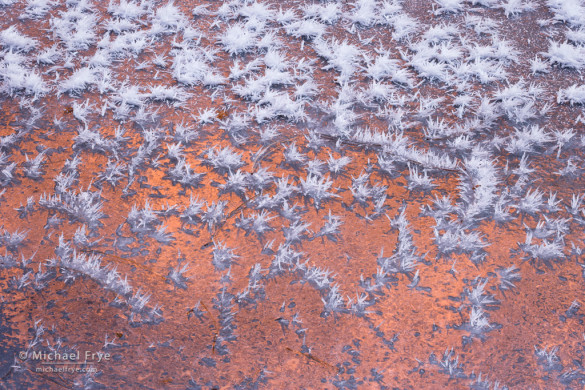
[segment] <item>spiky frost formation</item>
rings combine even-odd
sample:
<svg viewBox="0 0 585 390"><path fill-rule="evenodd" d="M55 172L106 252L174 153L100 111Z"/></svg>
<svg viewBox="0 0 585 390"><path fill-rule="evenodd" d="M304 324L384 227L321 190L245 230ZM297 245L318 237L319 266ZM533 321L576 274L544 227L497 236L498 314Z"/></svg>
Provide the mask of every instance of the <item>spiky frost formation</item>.
<svg viewBox="0 0 585 390"><path fill-rule="evenodd" d="M583 279L583 145L585 90L580 75L585 67L585 6L579 1L472 0L319 2L314 4L241 0L200 3L113 0L106 4L89 0L0 0L0 102L3 106L0 135L0 267L6 274L2 302L34 302L27 318L51 318L59 327L72 320L70 339L131 357L144 345L144 366L168 360L168 374L187 387L285 388L298 379L300 387L442 387L500 388L500 375L530 387L569 387L584 383L585 374L578 363L579 352L558 329L518 345L502 337L530 327L527 317L549 324L559 320L571 327L581 320L578 296ZM80 388L117 387L122 382L155 389L170 384L120 372L124 362L94 375L76 375L70 383ZM8 373L9 387L35 387L34 366L28 356ZM46 329L35 321L28 353L45 341L49 350L64 351L60 342L43 336ZM527 345L537 345L524 359L530 372L497 363ZM296 359L306 359L310 375L290 377ZM95 344L86 322L106 329ZM195 362L191 378L184 379L187 362ZM477 365L490 369L490 378L475 369ZM440 359L431 353L451 345ZM497 352L488 361L482 347ZM503 312L512 313L513 320L501 321ZM417 367L407 375L404 363Z"/></svg>

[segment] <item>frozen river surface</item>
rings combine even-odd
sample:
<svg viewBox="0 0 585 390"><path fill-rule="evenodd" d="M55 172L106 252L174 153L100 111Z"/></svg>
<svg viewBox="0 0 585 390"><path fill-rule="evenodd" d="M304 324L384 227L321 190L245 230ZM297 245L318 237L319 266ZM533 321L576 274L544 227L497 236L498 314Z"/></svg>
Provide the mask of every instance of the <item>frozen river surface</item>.
<svg viewBox="0 0 585 390"><path fill-rule="evenodd" d="M182 1L0 0L0 388L20 389L580 389L585 385L584 271L585 207L584 163L585 131L585 4L580 0L290 1Z"/></svg>

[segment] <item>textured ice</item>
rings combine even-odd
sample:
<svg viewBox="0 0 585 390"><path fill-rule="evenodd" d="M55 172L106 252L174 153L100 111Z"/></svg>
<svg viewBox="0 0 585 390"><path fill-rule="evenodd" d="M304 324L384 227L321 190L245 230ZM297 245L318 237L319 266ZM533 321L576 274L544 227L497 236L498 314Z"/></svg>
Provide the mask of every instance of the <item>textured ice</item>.
<svg viewBox="0 0 585 390"><path fill-rule="evenodd" d="M3 388L203 389L392 388L436 389L579 388L585 386L583 317L585 196L583 150L585 146L585 4L579 0L462 0L252 1L0 0L0 379Z"/></svg>

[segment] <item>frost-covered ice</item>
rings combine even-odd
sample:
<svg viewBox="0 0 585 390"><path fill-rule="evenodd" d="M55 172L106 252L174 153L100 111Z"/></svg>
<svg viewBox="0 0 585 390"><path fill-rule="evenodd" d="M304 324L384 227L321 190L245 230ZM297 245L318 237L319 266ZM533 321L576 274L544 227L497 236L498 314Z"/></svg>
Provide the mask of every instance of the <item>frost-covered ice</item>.
<svg viewBox="0 0 585 390"><path fill-rule="evenodd" d="M6 388L280 388L473 388L582 388L585 384L583 319L585 195L583 149L585 145L585 4L578 0L377 0L292 2L234 0L223 2L174 1L0 0L0 287L0 378ZM58 367L41 354L86 354L109 354L110 360L76 362L85 372L52 373L44 369Z"/></svg>

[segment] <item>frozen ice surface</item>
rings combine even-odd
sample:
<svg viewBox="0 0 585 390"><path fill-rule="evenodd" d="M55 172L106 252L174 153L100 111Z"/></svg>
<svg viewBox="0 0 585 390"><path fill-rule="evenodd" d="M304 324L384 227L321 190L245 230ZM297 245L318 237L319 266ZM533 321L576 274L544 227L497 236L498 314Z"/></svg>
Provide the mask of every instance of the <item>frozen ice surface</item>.
<svg viewBox="0 0 585 390"><path fill-rule="evenodd" d="M585 120L585 4L579 0L458 0L254 1L0 0L0 379L3 388L147 389L450 388L495 389L576 389L585 386L583 317L585 196L584 174Z"/></svg>

